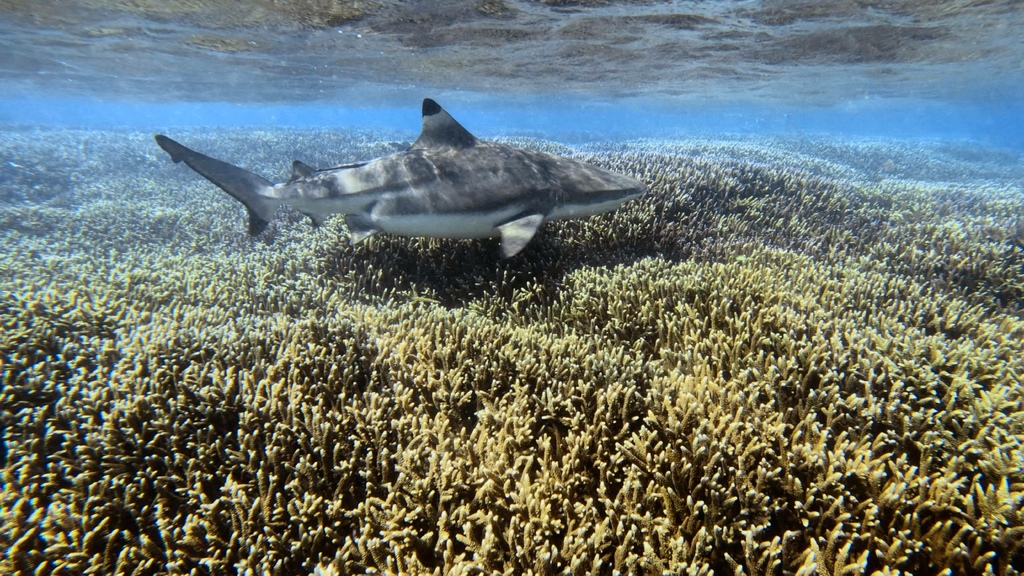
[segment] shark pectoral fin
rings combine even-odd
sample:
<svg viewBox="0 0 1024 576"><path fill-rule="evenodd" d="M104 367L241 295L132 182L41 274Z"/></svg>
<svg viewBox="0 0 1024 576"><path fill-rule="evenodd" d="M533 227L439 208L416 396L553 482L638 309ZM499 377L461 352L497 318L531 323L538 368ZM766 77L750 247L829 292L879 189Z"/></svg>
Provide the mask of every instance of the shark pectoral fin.
<svg viewBox="0 0 1024 576"><path fill-rule="evenodd" d="M509 258L520 252L531 240L544 220L544 216L540 214L532 214L509 222L497 227L501 235L500 254L503 258Z"/></svg>
<svg viewBox="0 0 1024 576"><path fill-rule="evenodd" d="M356 245L379 231L368 217L362 215L350 214L345 217L346 224L349 230L350 238L350 245Z"/></svg>

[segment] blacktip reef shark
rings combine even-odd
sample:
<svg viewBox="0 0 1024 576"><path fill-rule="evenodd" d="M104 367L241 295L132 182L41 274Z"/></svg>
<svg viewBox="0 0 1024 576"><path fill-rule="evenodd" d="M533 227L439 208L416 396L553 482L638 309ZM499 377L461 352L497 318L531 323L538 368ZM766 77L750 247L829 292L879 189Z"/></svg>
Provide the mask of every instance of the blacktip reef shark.
<svg viewBox="0 0 1024 576"><path fill-rule="evenodd" d="M155 135L156 142L177 163L182 162L239 201L248 209L250 235L260 234L281 204L285 204L307 215L317 226L333 214L344 214L352 245L380 232L416 237L465 238L500 237L500 256L507 258L521 252L545 221L588 216L608 212L647 191L643 182L565 157L477 139L432 99L424 99L422 109L422 132L410 149L370 161L316 170L297 160L293 162L291 178L277 185L251 172L193 151L163 135Z"/></svg>

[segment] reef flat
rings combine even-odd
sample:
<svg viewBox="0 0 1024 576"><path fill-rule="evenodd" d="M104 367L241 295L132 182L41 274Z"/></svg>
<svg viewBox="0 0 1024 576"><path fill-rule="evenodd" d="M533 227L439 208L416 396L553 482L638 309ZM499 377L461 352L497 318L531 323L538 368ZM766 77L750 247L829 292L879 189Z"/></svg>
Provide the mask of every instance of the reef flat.
<svg viewBox="0 0 1024 576"><path fill-rule="evenodd" d="M965 145L859 141L734 139L562 144L513 137L512 141L577 157L642 178L650 195L602 217L546 225L522 255L501 261L493 241L422 240L381 236L351 248L339 217L315 229L301 216L285 212L258 242L246 238L244 212L230 197L165 158L146 133L8 131L0 133L0 356L2 364L0 541L2 574L229 574L482 573L1017 574L1024 570L1024 166L1016 153ZM255 131L176 134L184 143L281 180L292 157L325 167L391 152L406 134Z"/></svg>

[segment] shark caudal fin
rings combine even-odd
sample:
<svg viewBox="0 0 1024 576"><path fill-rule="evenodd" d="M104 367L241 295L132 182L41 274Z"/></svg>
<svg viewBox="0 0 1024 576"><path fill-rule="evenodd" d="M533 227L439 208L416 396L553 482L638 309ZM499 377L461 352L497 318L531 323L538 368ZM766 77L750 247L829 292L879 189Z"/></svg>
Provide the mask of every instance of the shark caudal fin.
<svg viewBox="0 0 1024 576"><path fill-rule="evenodd" d="M265 229L280 203L278 199L268 196L273 187L271 182L255 174L233 165L217 160L194 151L165 136L157 134L155 138L157 144L170 155L173 162L178 163L183 162L199 174L232 196L247 208L249 217L249 234L256 235Z"/></svg>

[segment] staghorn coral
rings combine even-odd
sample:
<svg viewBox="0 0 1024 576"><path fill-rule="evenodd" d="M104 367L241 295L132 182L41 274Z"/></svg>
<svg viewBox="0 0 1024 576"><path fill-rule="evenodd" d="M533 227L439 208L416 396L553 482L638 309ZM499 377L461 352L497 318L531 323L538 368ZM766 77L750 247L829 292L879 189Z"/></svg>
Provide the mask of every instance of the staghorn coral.
<svg viewBox="0 0 1024 576"><path fill-rule="evenodd" d="M649 197L603 217L548 226L521 257L501 262L487 242L374 238L354 249L344 242L339 218L314 231L297 217L278 220L272 245L246 242L233 203L147 154L121 170L105 165L149 136L56 132L10 149L57 159L62 202L4 204L0 280L2 474L0 572L8 574L613 573L1018 573L1024 569L1024 381L1020 180L1009 172L953 182L877 179L870 171L894 151L883 146L744 141L640 142L580 147L586 159L640 176L652 186ZM351 158L329 158L323 134L263 134L234 159L253 162L306 142L323 164L373 155L383 143L370 134L331 137ZM904 147L899 164L925 163L933 150Z"/></svg>

